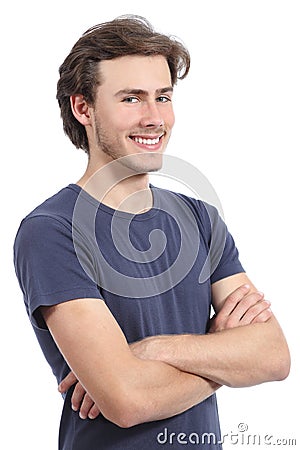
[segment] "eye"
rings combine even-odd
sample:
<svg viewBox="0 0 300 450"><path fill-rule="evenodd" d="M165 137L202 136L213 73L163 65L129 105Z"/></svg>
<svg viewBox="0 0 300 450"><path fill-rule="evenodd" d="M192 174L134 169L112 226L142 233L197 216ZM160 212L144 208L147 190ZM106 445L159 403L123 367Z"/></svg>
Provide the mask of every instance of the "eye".
<svg viewBox="0 0 300 450"><path fill-rule="evenodd" d="M130 96L132 97L127 97L122 100L122 102L127 103L137 103L139 101L137 97Z"/></svg>
<svg viewBox="0 0 300 450"><path fill-rule="evenodd" d="M167 96L160 96L155 100L158 102L164 103L168 102L172 101L170 100L172 99Z"/></svg>

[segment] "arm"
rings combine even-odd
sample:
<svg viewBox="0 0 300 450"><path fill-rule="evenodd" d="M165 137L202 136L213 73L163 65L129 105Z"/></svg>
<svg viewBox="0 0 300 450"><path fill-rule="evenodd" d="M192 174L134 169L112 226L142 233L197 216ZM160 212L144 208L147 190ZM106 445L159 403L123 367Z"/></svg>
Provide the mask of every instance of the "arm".
<svg viewBox="0 0 300 450"><path fill-rule="evenodd" d="M212 326L211 333L204 335L194 335L160 336L146 339L139 344L136 351L143 357L161 360L173 365L179 369L205 377L221 384L233 387L241 387L255 385L266 381L281 380L288 375L290 363L289 351L283 334L273 314L267 313L270 317L265 321L263 314L258 320L255 312L263 300L263 294L258 293L246 274L238 274L219 281L212 286L212 295L214 308L218 314ZM235 325L238 318L240 326ZM249 311L245 315L244 308ZM249 314L251 320L246 324L249 319ZM243 286L247 283L248 287Z"/></svg>
<svg viewBox="0 0 300 450"><path fill-rule="evenodd" d="M43 307L42 312L48 327L66 361L85 390L94 401L101 412L108 419L122 427L128 427L144 422L166 418L181 413L202 401L213 393L219 387L215 382L203 379L196 375L185 373L174 367L160 361L148 361L142 360L133 355L120 328L105 304L99 299L80 299L49 307Z"/></svg>
<svg viewBox="0 0 300 450"><path fill-rule="evenodd" d="M244 287L233 295L229 295L225 301L220 302L221 304L218 309L218 314L211 320L210 333L232 328L248 325L251 323L260 323L268 321L271 318L272 314L269 308L270 302L265 301L262 294L247 295L247 299L243 298L244 293L249 294L250 286L248 288ZM81 418L95 418L99 414L99 410L76 377L71 371L61 383L59 387L60 392L66 392L72 385L76 383L71 400L73 410L78 411ZM167 336L155 336L130 344L130 349L136 356L146 359L155 359L162 353L162 344L167 343L170 338ZM174 345L174 336L169 342Z"/></svg>

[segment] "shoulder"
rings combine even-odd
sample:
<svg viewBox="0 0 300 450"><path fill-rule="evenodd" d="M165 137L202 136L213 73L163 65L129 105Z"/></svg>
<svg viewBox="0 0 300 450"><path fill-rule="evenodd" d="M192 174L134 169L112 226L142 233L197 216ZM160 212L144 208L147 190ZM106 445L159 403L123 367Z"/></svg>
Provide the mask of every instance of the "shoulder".
<svg viewBox="0 0 300 450"><path fill-rule="evenodd" d="M71 224L74 207L81 188L76 185L70 184L52 196L48 198L34 209L22 220L17 234L25 228L27 229L36 228L43 225L59 222L66 226Z"/></svg>
<svg viewBox="0 0 300 450"><path fill-rule="evenodd" d="M74 184L70 184L52 196L47 199L39 205L24 218L23 222L32 218L42 216L46 216L56 218L66 218L72 217L74 207L79 194L81 189L80 187Z"/></svg>
<svg viewBox="0 0 300 450"><path fill-rule="evenodd" d="M207 231L211 231L213 224L222 219L217 207L202 200L177 192L172 191L165 189L152 186L151 187L154 191L157 198L159 204L168 205L172 202L177 204L180 203L186 207L192 212L198 223L202 229Z"/></svg>
<svg viewBox="0 0 300 450"><path fill-rule="evenodd" d="M20 247L24 249L38 247L43 243L44 246L46 241L50 242L54 236L61 235L70 235L72 232L72 217L75 203L80 191L79 186L73 185L69 185L58 192L54 195L47 199L27 215L21 222L16 234L14 245L15 253Z"/></svg>

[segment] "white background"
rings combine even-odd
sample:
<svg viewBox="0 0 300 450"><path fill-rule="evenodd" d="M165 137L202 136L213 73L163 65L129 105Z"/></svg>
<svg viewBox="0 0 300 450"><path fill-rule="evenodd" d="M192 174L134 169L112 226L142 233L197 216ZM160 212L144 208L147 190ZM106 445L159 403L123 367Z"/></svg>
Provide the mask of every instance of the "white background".
<svg viewBox="0 0 300 450"><path fill-rule="evenodd" d="M225 212L226 221L239 247L241 259L250 277L272 302L272 307L286 334L292 354L292 369L288 380L247 389L221 389L219 393L219 408L223 434L238 433L238 424L248 424L248 434L272 435L276 438L300 438L298 430L299 391L296 376L299 371L299 330L298 321L299 299L299 163L295 159L299 151L300 81L299 47L300 43L300 6L298 1L289 0L170 1L144 2L132 0L121 2L79 1L41 2L29 0L7 2L1 13L1 165L2 169L1 210L2 299L1 330L1 424L0 447L6 449L52 450L56 448L61 402L54 378L42 355L26 315L12 263L13 240L21 219L38 204L69 183L76 182L84 170L87 159L83 152L75 149L64 135L55 98L59 66L75 42L88 27L126 13L132 13L146 16L159 31L179 36L191 51L192 63L190 75L177 86L174 99L177 121L168 153L185 159L199 168L209 179L217 191ZM234 446L228 437L224 449L243 448L241 441Z"/></svg>

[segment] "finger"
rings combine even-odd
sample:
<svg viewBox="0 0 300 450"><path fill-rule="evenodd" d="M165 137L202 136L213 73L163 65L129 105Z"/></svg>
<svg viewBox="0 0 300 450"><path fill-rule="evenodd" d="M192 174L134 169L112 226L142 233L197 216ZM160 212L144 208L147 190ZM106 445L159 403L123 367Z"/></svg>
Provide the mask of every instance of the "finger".
<svg viewBox="0 0 300 450"><path fill-rule="evenodd" d="M272 311L269 307L268 309L266 309L258 315L253 319L252 323L264 323L268 321L273 315Z"/></svg>
<svg viewBox="0 0 300 450"><path fill-rule="evenodd" d="M223 306L222 307L218 314L222 317L225 317L230 315L240 301L249 293L250 288L251 287L247 284L241 286L231 293L226 299Z"/></svg>
<svg viewBox="0 0 300 450"><path fill-rule="evenodd" d="M88 416L90 419L94 419L97 418L100 413L100 411L96 404L94 402L94 404L90 410L88 414Z"/></svg>
<svg viewBox="0 0 300 450"><path fill-rule="evenodd" d="M69 372L69 373L61 382L58 386L58 389L60 393L65 393L72 385L78 381L76 377L73 373L74 372Z"/></svg>
<svg viewBox="0 0 300 450"><path fill-rule="evenodd" d="M231 314L231 318L233 318L238 321L242 319L249 309L253 308L256 304L262 301L264 297L264 294L260 292L253 292L243 298L237 305L235 309L233 310Z"/></svg>
<svg viewBox="0 0 300 450"><path fill-rule="evenodd" d="M255 318L261 316L259 320L258 321L263 323L265 315L263 313L270 308L270 302L266 300L263 300L258 302L250 308L248 310L242 318L240 322L241 325L246 325L252 323Z"/></svg>
<svg viewBox="0 0 300 450"><path fill-rule="evenodd" d="M83 400L86 393L85 389L83 387L80 383L78 381L75 387L71 398L71 402L72 408L74 411L78 411L80 408Z"/></svg>
<svg viewBox="0 0 300 450"><path fill-rule="evenodd" d="M86 419L88 416L89 412L93 406L94 404L94 402L88 394L85 394L85 395L81 404L79 413L79 417L82 419Z"/></svg>

